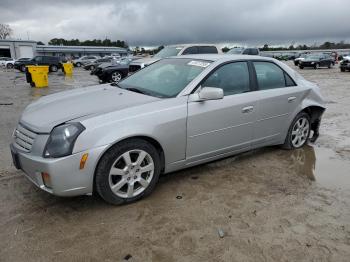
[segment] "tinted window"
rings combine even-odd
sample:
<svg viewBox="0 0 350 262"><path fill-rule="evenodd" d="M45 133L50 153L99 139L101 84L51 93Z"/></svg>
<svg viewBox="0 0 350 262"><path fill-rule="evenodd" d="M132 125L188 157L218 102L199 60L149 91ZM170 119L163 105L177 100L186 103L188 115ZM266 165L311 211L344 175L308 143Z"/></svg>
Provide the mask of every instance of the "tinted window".
<svg viewBox="0 0 350 262"><path fill-rule="evenodd" d="M250 54L253 55L258 55L259 53L257 49L253 48L254 49L250 49Z"/></svg>
<svg viewBox="0 0 350 262"><path fill-rule="evenodd" d="M229 95L242 93L246 92L250 90L249 83L249 74L248 67L246 62L237 62L228 64L222 66L215 71L202 83L202 87L215 87L223 89L225 95Z"/></svg>
<svg viewBox="0 0 350 262"><path fill-rule="evenodd" d="M201 46L197 48L199 49L198 52L200 54L212 54L210 53L216 54L218 53L217 48L213 46Z"/></svg>
<svg viewBox="0 0 350 262"><path fill-rule="evenodd" d="M195 46L190 47L186 48L182 54L184 55L189 54L198 54L198 48Z"/></svg>
<svg viewBox="0 0 350 262"><path fill-rule="evenodd" d="M254 64L257 76L258 84L260 90L264 90L277 88L284 87L286 86L284 74L284 71L279 67L273 63L267 62L254 62Z"/></svg>
<svg viewBox="0 0 350 262"><path fill-rule="evenodd" d="M40 56L36 56L38 57L35 57L34 61L39 62L40 62L44 59Z"/></svg>
<svg viewBox="0 0 350 262"><path fill-rule="evenodd" d="M249 55L250 53L250 49L246 48L248 49L244 49L244 52L243 50L242 54Z"/></svg>

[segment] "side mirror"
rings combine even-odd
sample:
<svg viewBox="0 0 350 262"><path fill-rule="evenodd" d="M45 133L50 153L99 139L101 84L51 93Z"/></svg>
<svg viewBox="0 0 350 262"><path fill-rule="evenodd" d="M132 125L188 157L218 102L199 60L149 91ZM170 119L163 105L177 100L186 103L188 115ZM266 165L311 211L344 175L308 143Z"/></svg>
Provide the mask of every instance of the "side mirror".
<svg viewBox="0 0 350 262"><path fill-rule="evenodd" d="M219 88L211 87L204 87L197 93L192 95L192 99L190 100L198 102L209 100L216 100L221 99L225 96L224 95L223 89Z"/></svg>

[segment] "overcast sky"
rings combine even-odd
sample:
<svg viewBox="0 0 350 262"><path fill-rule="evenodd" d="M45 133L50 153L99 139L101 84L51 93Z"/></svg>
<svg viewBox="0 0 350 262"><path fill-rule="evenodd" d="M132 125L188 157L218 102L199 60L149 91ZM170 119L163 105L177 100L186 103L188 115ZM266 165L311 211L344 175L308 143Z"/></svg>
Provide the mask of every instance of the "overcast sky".
<svg viewBox="0 0 350 262"><path fill-rule="evenodd" d="M350 0L181 0L54 0L37 1L33 0L0 0L0 23L8 23L14 30L13 38L30 39L46 42L53 37L70 39L74 38L83 39L103 39L107 37L113 40L125 40L132 46L156 46L166 44L198 42L227 43L248 45L267 43L271 45L282 44L288 45L292 43L321 43L327 40L339 41L341 40L350 41Z"/></svg>

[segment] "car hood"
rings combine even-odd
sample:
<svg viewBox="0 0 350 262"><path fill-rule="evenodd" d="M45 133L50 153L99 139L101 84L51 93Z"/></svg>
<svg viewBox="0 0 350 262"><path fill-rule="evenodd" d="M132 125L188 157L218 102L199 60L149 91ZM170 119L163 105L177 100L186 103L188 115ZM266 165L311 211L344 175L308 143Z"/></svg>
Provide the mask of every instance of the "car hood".
<svg viewBox="0 0 350 262"><path fill-rule="evenodd" d="M143 58L135 60L130 63L130 65L140 65L144 64L145 65L149 65L161 59L159 58L153 57L151 58Z"/></svg>
<svg viewBox="0 0 350 262"><path fill-rule="evenodd" d="M66 91L46 96L29 105L24 111L21 117L20 122L35 132L42 133L49 133L53 127L68 121L77 120L84 117L92 116L137 106L159 100L159 98L144 95L112 86L108 84L76 89L70 91Z"/></svg>

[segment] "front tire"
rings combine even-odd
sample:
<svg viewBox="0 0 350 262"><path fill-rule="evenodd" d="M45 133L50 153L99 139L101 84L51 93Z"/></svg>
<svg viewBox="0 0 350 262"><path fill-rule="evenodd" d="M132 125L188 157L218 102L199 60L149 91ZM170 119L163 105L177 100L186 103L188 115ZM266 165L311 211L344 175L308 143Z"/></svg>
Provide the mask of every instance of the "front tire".
<svg viewBox="0 0 350 262"><path fill-rule="evenodd" d="M26 72L26 66L24 65L23 64L20 68L21 73L22 72Z"/></svg>
<svg viewBox="0 0 350 262"><path fill-rule="evenodd" d="M95 66L91 65L89 69L92 71L95 69Z"/></svg>
<svg viewBox="0 0 350 262"><path fill-rule="evenodd" d="M58 67L55 65L51 65L50 67L50 71L53 72L57 72L58 71Z"/></svg>
<svg viewBox="0 0 350 262"><path fill-rule="evenodd" d="M14 65L10 63L8 64L7 65L7 69L11 69L15 66Z"/></svg>
<svg viewBox="0 0 350 262"><path fill-rule="evenodd" d="M79 62L77 62L76 65L76 67L81 67L81 63Z"/></svg>
<svg viewBox="0 0 350 262"><path fill-rule="evenodd" d="M299 66L300 69L304 69L304 67L303 66Z"/></svg>
<svg viewBox="0 0 350 262"><path fill-rule="evenodd" d="M319 64L317 62L314 67L315 70L319 68Z"/></svg>
<svg viewBox="0 0 350 262"><path fill-rule="evenodd" d="M311 126L310 116L306 113L304 112L300 112L294 119L288 131L288 133L284 145L283 143L283 148L290 149L295 149L300 148L306 144L308 140L310 134Z"/></svg>
<svg viewBox="0 0 350 262"><path fill-rule="evenodd" d="M96 170L95 185L96 190L103 199L107 202L114 205L119 205L134 202L150 194L154 189L158 181L161 169L161 163L159 154L155 147L151 144L141 139L131 139L119 143L111 148L104 154L99 163Z"/></svg>
<svg viewBox="0 0 350 262"><path fill-rule="evenodd" d="M345 68L341 68L340 70L341 72L345 72L346 71Z"/></svg>
<svg viewBox="0 0 350 262"><path fill-rule="evenodd" d="M111 82L114 83L118 83L122 78L122 74L120 72L116 71L112 73L110 79Z"/></svg>

